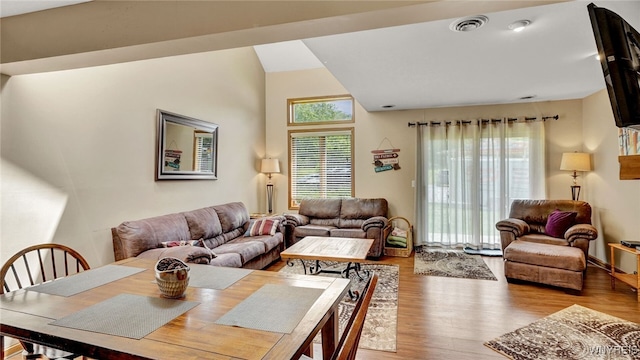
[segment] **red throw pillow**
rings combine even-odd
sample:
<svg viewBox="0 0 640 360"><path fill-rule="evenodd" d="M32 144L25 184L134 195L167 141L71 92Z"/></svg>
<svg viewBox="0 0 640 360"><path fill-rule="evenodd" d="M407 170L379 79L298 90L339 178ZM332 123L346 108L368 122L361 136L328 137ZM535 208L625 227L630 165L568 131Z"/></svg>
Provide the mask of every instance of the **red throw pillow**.
<svg viewBox="0 0 640 360"><path fill-rule="evenodd" d="M569 228L575 224L575 220L577 216L577 212L563 211L556 209L548 216L547 222L545 226L545 233L548 235L559 238L564 238L564 234Z"/></svg>
<svg viewBox="0 0 640 360"><path fill-rule="evenodd" d="M246 236L275 235L277 229L279 224L279 220L270 218L262 218L251 222L251 223L245 235Z"/></svg>

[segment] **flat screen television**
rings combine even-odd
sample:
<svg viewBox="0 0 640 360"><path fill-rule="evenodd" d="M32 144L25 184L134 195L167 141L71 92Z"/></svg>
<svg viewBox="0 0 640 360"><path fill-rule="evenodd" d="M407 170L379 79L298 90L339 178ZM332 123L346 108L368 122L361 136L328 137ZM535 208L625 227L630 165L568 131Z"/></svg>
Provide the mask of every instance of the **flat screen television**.
<svg viewBox="0 0 640 360"><path fill-rule="evenodd" d="M617 127L629 127L640 129L640 34L621 17L608 9L597 7L592 3L588 5L588 10L609 97Z"/></svg>

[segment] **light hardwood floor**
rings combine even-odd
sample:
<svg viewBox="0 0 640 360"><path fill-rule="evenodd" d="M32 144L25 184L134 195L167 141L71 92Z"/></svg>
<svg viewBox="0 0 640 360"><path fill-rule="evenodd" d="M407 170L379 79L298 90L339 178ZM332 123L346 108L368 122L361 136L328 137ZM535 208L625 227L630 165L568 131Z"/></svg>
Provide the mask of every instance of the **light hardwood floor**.
<svg viewBox="0 0 640 360"><path fill-rule="evenodd" d="M610 275L607 271L591 264L588 268L586 282L581 296L569 295L560 289L533 284L510 284L505 281L501 257L482 257L499 281L446 278L413 274L413 258L384 257L378 262L386 264L396 264L400 267L397 344L397 353L359 349L357 359L471 359L475 360L507 358L484 346L484 342L521 327L574 304L580 305L640 324L640 305L637 301L637 294L629 286L618 281L615 290L611 289ZM277 271L285 264L281 261L270 266L269 270Z"/></svg>

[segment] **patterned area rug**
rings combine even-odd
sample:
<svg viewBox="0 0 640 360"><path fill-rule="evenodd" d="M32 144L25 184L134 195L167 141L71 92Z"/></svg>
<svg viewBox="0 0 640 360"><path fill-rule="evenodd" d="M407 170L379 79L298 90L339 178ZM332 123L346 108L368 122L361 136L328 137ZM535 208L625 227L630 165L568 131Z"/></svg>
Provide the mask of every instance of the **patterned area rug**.
<svg viewBox="0 0 640 360"><path fill-rule="evenodd" d="M378 273L378 282L368 311L360 341L359 348L396 352L397 317L399 269L397 265L367 264L362 264L362 269ZM355 303L347 294L339 304L340 327L341 336L345 325L352 313ZM285 266L279 271L288 273L305 274L299 259L295 260L292 266ZM356 275L351 273L352 291L361 291L366 281L360 281ZM329 262L321 262L322 269L343 269L347 263ZM332 276L336 277L341 275L323 273L319 276ZM315 341L319 342L320 336Z"/></svg>
<svg viewBox="0 0 640 360"><path fill-rule="evenodd" d="M475 255L469 255L460 250L437 249L431 248L424 246L416 247L414 262L414 274L447 277L477 279L492 280L497 281L497 279L485 263L481 256Z"/></svg>
<svg viewBox="0 0 640 360"><path fill-rule="evenodd" d="M490 348L512 359L540 359L549 360L560 359L564 360L579 359L640 359L640 325L577 305L573 305L524 327L501 336L484 344Z"/></svg>

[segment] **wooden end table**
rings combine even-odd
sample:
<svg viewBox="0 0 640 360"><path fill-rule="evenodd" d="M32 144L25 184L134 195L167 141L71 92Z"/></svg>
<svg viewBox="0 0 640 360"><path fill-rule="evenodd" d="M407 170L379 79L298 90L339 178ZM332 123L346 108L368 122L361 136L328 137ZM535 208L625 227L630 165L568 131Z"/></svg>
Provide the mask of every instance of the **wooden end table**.
<svg viewBox="0 0 640 360"><path fill-rule="evenodd" d="M635 289L638 297L638 302L640 302L640 256L640 250L622 245L617 243L609 243L610 248L611 270L611 285L612 289L615 289L615 280L617 279L629 285ZM637 270L636 274L631 274L615 273L615 249L637 255L636 256L636 260Z"/></svg>
<svg viewBox="0 0 640 360"><path fill-rule="evenodd" d="M307 236L280 253L282 258L286 260L288 266L293 266L292 259L299 259L303 266L305 274L317 275L323 273L334 273L339 274L346 279L350 279L351 271L354 271L361 281L369 276L368 272L364 272L365 277L361 277L361 262L365 260L370 248L373 244L374 240L370 239L354 238ZM347 262L346 268L340 270L330 270L322 268L321 261L326 261ZM354 300L358 299L358 294L349 290L350 297ZM314 261L314 265L307 265L303 260L309 260Z"/></svg>

